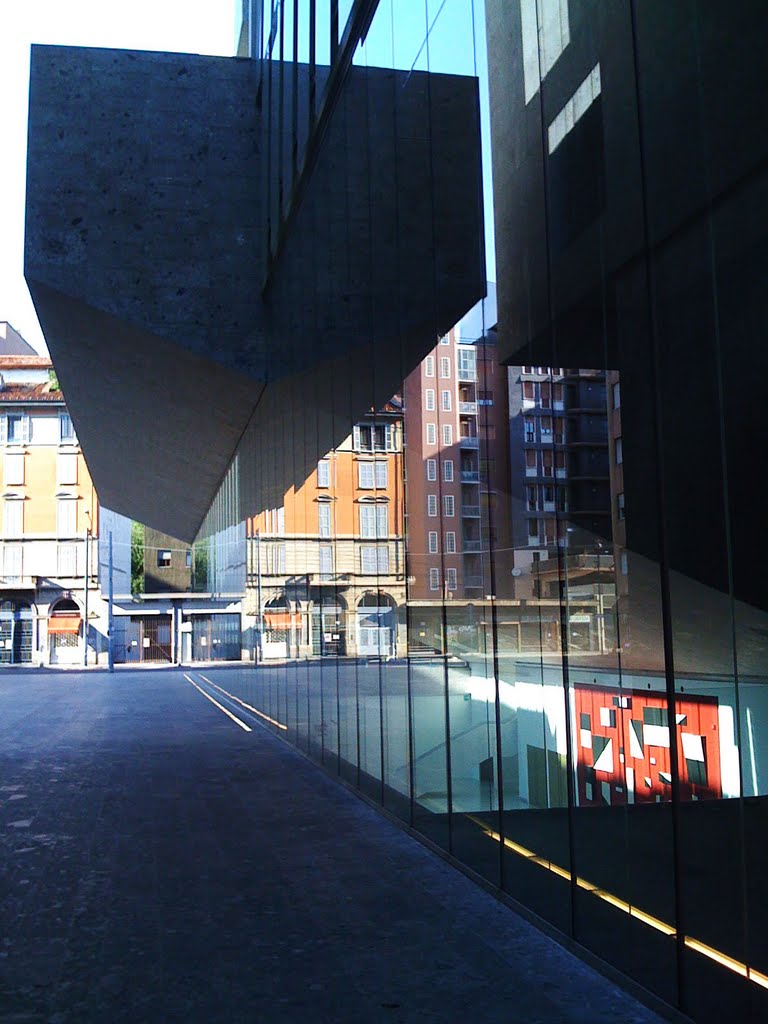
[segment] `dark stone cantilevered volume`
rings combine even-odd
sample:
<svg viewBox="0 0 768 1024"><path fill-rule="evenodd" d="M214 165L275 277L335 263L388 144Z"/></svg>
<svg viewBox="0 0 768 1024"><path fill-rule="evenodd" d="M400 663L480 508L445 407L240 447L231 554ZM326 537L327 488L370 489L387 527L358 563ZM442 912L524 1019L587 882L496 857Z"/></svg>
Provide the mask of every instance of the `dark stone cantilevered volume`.
<svg viewBox="0 0 768 1024"><path fill-rule="evenodd" d="M244 457L240 469L242 511L256 513L304 478L318 458L347 435L354 420L398 391L401 379L485 291L477 82L471 78L353 67L334 112L300 205L288 224L277 258L267 270L267 211L274 218L276 160L266 160L268 126L277 122L258 109L257 64L247 60L36 45L32 52L25 264L27 280L97 488L106 505L187 541L194 537L246 428L251 454L266 437L282 446L266 474ZM297 452L287 438L300 435L317 441ZM306 86L306 68L301 68L298 88Z"/></svg>

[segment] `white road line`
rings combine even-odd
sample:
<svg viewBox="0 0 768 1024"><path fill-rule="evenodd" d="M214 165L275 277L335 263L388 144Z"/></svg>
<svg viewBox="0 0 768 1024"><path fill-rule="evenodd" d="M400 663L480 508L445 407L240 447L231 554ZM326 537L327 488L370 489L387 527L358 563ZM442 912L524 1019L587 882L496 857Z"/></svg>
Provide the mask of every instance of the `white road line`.
<svg viewBox="0 0 768 1024"><path fill-rule="evenodd" d="M207 693L187 674L183 673L185 679L189 682L205 697L223 712L245 731L252 732L252 728L242 721Z"/></svg>
<svg viewBox="0 0 768 1024"><path fill-rule="evenodd" d="M227 696L266 721L274 725L282 730L287 731L287 725L283 724L267 715L263 712L255 708L239 698L233 695L216 684L206 677L201 673L199 673L200 677L206 682Z"/></svg>

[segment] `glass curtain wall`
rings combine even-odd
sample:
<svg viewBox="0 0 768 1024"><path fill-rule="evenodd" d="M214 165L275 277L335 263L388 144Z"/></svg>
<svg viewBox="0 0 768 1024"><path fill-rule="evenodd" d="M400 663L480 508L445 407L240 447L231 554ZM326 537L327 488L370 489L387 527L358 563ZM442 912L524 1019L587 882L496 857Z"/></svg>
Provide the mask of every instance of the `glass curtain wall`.
<svg viewBox="0 0 768 1024"><path fill-rule="evenodd" d="M290 436L279 435L262 409L258 440L249 429L197 545L211 573L246 576L245 623L254 667L226 675L225 687L256 710L266 725L542 919L698 1021L765 1019L768 955L758 914L767 901L761 863L766 811L766 606L753 487L762 421L757 390L764 354L756 343L764 300L765 145L749 119L763 64L747 40L766 28L760 5L744 2L741 21L714 6L527 0L278 1L256 6L269 214L267 296L292 310L291 330L318 337L318 364L280 391L283 351L275 345L275 398L291 411ZM447 320L446 281L454 280L449 232L461 220L476 225L472 256L487 284L457 294L454 318ZM305 273L299 287L279 279L298 232L302 232ZM452 173L478 166L475 191L451 193ZM334 357L333 337L354 337L346 356ZM349 284L327 311L337 276Z"/></svg>

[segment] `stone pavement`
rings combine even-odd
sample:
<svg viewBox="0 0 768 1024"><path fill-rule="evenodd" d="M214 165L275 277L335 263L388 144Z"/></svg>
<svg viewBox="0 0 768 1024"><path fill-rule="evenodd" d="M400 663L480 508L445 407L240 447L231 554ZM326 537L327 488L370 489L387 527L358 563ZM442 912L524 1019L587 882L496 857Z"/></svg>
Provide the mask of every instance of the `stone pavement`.
<svg viewBox="0 0 768 1024"><path fill-rule="evenodd" d="M179 671L123 673L0 673L0 1023L13 1024L300 1022L304 1024L438 1022L526 1024L658 1024L660 1018L606 981L263 729L245 733L188 683Z"/></svg>

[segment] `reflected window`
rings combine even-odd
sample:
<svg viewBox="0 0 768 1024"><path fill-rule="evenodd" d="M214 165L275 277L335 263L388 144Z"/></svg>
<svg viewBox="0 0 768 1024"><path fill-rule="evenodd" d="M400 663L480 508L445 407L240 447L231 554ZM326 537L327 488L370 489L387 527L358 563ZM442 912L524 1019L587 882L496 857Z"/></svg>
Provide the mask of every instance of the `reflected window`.
<svg viewBox="0 0 768 1024"><path fill-rule="evenodd" d="M438 535L437 531L429 531L428 536L428 553L434 554L438 552Z"/></svg>
<svg viewBox="0 0 768 1024"><path fill-rule="evenodd" d="M5 429L5 436L4 440L9 444L16 444L27 443L29 440L29 417L25 414L20 413L18 414L8 414L2 418L2 422Z"/></svg>
<svg viewBox="0 0 768 1024"><path fill-rule="evenodd" d="M330 461L327 459L323 459L318 462L317 469L317 486L321 488L326 488L330 486Z"/></svg>
<svg viewBox="0 0 768 1024"><path fill-rule="evenodd" d="M386 538L388 534L388 506L384 504L371 504L360 504L360 535L365 538Z"/></svg>
<svg viewBox="0 0 768 1024"><path fill-rule="evenodd" d="M77 504L76 499L65 498L57 500L57 532L59 536L65 536L70 537L76 535L76 514ZM9 504L6 503L6 510Z"/></svg>
<svg viewBox="0 0 768 1024"><path fill-rule="evenodd" d="M333 574L333 545L321 544L319 550L319 569L321 578L330 578Z"/></svg>
<svg viewBox="0 0 768 1024"><path fill-rule="evenodd" d="M321 537L331 537L331 505L328 503L318 503L318 535Z"/></svg>
<svg viewBox="0 0 768 1024"><path fill-rule="evenodd" d="M426 479L431 482L437 480L437 459L426 459Z"/></svg>
<svg viewBox="0 0 768 1024"><path fill-rule="evenodd" d="M59 416L59 423L60 443L75 443L75 434L71 416L67 413L61 413Z"/></svg>
<svg viewBox="0 0 768 1024"><path fill-rule="evenodd" d="M24 485L24 454L19 453L5 455L5 485Z"/></svg>
<svg viewBox="0 0 768 1024"><path fill-rule="evenodd" d="M11 544L7 543L3 545L3 575L6 582L12 582L21 578L22 574L22 569L23 549L22 544L18 543Z"/></svg>
<svg viewBox="0 0 768 1024"><path fill-rule="evenodd" d="M429 583L431 591L436 591L440 589L440 576L439 569L435 568L429 568Z"/></svg>

